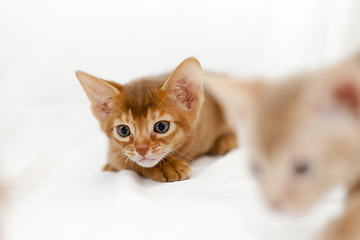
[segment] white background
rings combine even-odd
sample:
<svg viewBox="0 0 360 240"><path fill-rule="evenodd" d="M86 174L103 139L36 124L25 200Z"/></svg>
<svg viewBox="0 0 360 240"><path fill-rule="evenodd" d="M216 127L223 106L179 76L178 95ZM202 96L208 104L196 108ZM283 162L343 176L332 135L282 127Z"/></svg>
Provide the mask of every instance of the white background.
<svg viewBox="0 0 360 240"><path fill-rule="evenodd" d="M69 0L55 1L35 0L29 1L0 1L0 52L1 102L42 104L47 103L77 103L83 99L73 73L76 68L122 82L147 74L154 74L171 69L184 59L190 56L198 57L204 68L239 75L246 74L279 75L310 66L318 66L330 60L335 60L358 47L360 36L359 16L360 2L356 0L304 0L300 1L284 0L185 1L91 1Z"/></svg>
<svg viewBox="0 0 360 240"><path fill-rule="evenodd" d="M244 158L241 151L215 161L209 158L204 158L193 165L194 173L191 181L169 185L152 182L127 171L114 175L98 171L105 161L106 141L90 111L88 101L73 72L78 69L103 78L124 83L134 78L173 70L181 61L190 56L197 57L205 69L227 73L238 76L264 76L274 80L300 70L318 68L335 62L354 53L360 47L360 0L291 0L175 1L135 1L27 0L11 1L0 1L0 159L2 175L8 186L8 209L5 221L5 239L58 239L95 239L119 239L118 231L122 232L122 239L140 239L142 230L149 239L158 237L159 219L169 217L171 202L182 200L187 204L178 205L174 225L182 227L181 232L194 239L227 236L227 239L290 239L302 239L319 230L318 226L327 221L326 215L336 211L336 204L327 211L320 207L321 217L304 219L313 219L298 224L297 219L285 234L278 230L284 228L271 217L262 218L257 209L261 204L244 164L238 162ZM171 221L160 222L168 230L162 230L164 235L172 233ZM118 184L133 186L134 180L137 186L118 192ZM159 189L158 194L144 197L141 193L155 189ZM131 210L115 207L114 200L120 205L135 206ZM87 203L88 196L101 196L95 202ZM200 192L196 197L187 198L188 192ZM249 209L243 205L259 201ZM175 239L184 239L185 235L171 236ZM94 207L99 210L87 215ZM269 238L269 233L274 234L274 238ZM89 183L99 184L98 188ZM103 219L98 222L93 219Z"/></svg>

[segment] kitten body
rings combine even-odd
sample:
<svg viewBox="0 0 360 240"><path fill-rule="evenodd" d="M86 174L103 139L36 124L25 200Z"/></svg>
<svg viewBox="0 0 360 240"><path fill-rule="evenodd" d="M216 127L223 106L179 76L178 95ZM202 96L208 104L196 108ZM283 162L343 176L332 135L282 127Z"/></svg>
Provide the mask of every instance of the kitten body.
<svg viewBox="0 0 360 240"><path fill-rule="evenodd" d="M224 154L228 151L237 147L236 137L226 121L221 108L214 98L203 87L203 73L199 62L193 58L189 58L181 63L172 74L167 74L155 77L138 79L125 85L121 85L114 82L103 80L82 72L77 71L77 76L92 104L93 113L100 123L101 129L105 132L109 139L108 162L102 170L118 171L124 169L132 169L144 176L161 182L183 180L190 177L191 169L187 162L203 154Z"/></svg>
<svg viewBox="0 0 360 240"><path fill-rule="evenodd" d="M321 72L300 75L286 81L278 83L263 83L261 88L253 97L253 108L247 123L247 139L246 143L249 153L253 172L258 181L266 201L273 209L285 212L296 213L301 212L309 208L334 185L340 183L347 187L348 193L344 215L330 226L318 239L325 240L353 240L360 239L360 229L358 225L360 221L360 58L357 57L335 67Z"/></svg>

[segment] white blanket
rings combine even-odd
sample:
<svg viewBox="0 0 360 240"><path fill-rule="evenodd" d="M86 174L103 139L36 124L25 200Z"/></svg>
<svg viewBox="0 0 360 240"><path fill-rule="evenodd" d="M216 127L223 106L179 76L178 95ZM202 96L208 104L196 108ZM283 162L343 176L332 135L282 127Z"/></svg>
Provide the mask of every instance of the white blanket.
<svg viewBox="0 0 360 240"><path fill-rule="evenodd" d="M341 210L341 195L337 194L322 201L314 211L300 218L294 218L268 213L262 202L255 184L247 168L246 153L242 150L235 150L222 157L213 157L205 156L190 163L193 170L190 180L172 183L161 183L146 179L129 169L117 173L99 171L105 162L106 148L106 139L91 114L87 106L58 106L23 110L28 114L22 114L13 120L17 125L7 129L13 134L8 134L3 146L3 157L8 160L6 167L8 171L7 177L17 176L11 188L11 200L5 221L5 239L60 239L85 239L89 240L102 239L243 239L251 240L255 239L298 240L305 239L321 229L323 225Z"/></svg>

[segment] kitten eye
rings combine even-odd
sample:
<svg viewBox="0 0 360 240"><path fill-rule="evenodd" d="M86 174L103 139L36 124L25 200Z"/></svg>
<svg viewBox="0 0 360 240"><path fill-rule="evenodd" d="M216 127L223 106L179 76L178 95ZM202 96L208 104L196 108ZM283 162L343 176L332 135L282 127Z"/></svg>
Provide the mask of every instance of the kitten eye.
<svg viewBox="0 0 360 240"><path fill-rule="evenodd" d="M168 131L170 126L170 123L167 121L160 121L156 123L154 127L154 131L158 133L164 133Z"/></svg>
<svg viewBox="0 0 360 240"><path fill-rule="evenodd" d="M298 161L295 165L295 170L294 168L295 173L299 175L303 175L307 173L311 170L311 164L309 160L305 159Z"/></svg>
<svg viewBox="0 0 360 240"><path fill-rule="evenodd" d="M127 126L123 125L119 125L117 128L117 130L118 134L122 137L126 137L130 135L130 128Z"/></svg>
<svg viewBox="0 0 360 240"><path fill-rule="evenodd" d="M259 165L259 164L252 162L250 166L250 168L252 173L255 177L259 176L262 172L262 170L260 166Z"/></svg>

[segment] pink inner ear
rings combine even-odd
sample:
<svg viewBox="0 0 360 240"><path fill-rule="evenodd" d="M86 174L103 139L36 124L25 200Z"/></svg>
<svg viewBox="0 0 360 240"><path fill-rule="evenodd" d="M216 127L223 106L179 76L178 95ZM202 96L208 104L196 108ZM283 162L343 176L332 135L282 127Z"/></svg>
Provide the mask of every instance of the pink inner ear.
<svg viewBox="0 0 360 240"><path fill-rule="evenodd" d="M194 108L196 93L196 88L194 83L188 83L185 78L183 79L178 80L176 84L177 94L176 98L181 102L190 110L191 110Z"/></svg>
<svg viewBox="0 0 360 240"><path fill-rule="evenodd" d="M354 85L355 84L349 83L344 83L336 88L334 92L334 95L337 101L351 110L354 114L358 115L359 107L360 101L359 103L359 98L357 90Z"/></svg>
<svg viewBox="0 0 360 240"><path fill-rule="evenodd" d="M109 114L111 113L111 109L108 103L109 102L103 102L105 103L100 103L96 106L97 112L99 112L102 118L105 119L106 119Z"/></svg>
<svg viewBox="0 0 360 240"><path fill-rule="evenodd" d="M92 103L93 109L94 110L104 119L106 119L111 112L111 108L109 104L110 102L113 97L111 97L109 91L103 88L87 88L87 92L90 99Z"/></svg>

